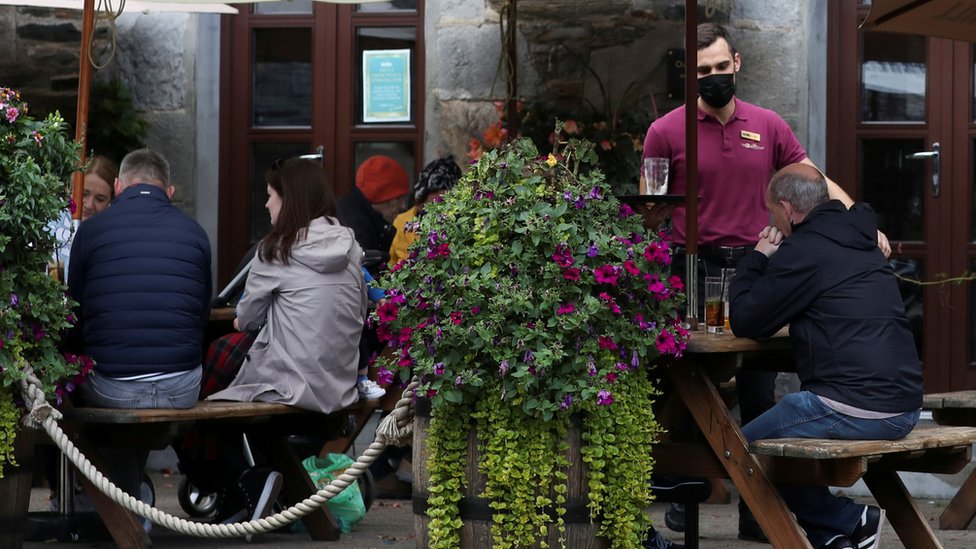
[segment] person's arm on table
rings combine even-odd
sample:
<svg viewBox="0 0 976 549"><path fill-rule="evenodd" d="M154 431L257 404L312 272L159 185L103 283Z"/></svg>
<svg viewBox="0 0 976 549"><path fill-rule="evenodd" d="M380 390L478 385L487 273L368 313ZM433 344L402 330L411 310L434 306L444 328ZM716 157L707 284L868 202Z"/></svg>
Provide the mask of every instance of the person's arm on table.
<svg viewBox="0 0 976 549"><path fill-rule="evenodd" d="M754 338L772 336L809 305L817 295L818 287L815 281L817 259L794 246L788 246L785 250L781 249L782 236L777 229L768 226L762 233L754 251L748 253L741 259L729 289L730 303L730 327L735 336ZM775 261L770 260L774 253L786 254Z"/></svg>

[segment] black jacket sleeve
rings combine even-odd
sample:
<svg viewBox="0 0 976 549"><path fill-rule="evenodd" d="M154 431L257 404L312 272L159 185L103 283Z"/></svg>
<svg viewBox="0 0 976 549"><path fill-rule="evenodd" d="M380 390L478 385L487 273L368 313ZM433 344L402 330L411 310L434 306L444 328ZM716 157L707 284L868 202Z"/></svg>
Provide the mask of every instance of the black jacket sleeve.
<svg viewBox="0 0 976 549"><path fill-rule="evenodd" d="M749 252L740 262L729 289L730 307L730 327L736 336L753 338L771 336L795 318L812 303L821 290L815 255L804 252L802 243L794 237L783 242L778 251L769 258L757 251Z"/></svg>

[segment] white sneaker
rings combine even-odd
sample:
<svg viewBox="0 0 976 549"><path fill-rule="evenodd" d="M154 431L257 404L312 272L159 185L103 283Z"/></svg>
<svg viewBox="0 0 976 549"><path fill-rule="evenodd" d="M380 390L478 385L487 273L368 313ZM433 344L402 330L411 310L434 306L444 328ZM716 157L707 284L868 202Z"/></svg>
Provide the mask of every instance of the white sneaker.
<svg viewBox="0 0 976 549"><path fill-rule="evenodd" d="M357 386L359 398L363 400L370 400L377 399L385 395L386 393L385 389L381 387L375 382L366 378L365 380L357 382Z"/></svg>

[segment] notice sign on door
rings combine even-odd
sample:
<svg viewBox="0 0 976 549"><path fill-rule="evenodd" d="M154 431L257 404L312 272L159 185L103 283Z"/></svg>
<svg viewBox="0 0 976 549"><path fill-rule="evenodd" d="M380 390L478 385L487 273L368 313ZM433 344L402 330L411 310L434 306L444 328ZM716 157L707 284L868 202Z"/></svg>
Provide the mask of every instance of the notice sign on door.
<svg viewBox="0 0 976 549"><path fill-rule="evenodd" d="M363 88L364 122L399 122L410 121L410 49L399 50L377 50L363 51Z"/></svg>

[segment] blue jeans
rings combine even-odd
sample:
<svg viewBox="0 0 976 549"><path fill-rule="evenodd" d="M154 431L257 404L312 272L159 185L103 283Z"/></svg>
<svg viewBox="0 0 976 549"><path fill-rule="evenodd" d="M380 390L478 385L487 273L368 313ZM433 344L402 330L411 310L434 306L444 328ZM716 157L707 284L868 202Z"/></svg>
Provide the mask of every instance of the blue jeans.
<svg viewBox="0 0 976 549"><path fill-rule="evenodd" d="M79 389L80 395L85 405L94 407L146 409L173 408L180 409L191 408L199 399L202 366L199 366L180 375L157 381L127 381L96 374L90 377Z"/></svg>
<svg viewBox="0 0 976 549"><path fill-rule="evenodd" d="M84 384L79 387L79 394L84 405L105 408L130 408L147 409L170 408L190 408L198 401L202 371L201 366L180 375L157 381L124 381L97 374L89 377ZM99 447L99 451L105 459L105 464L110 464L111 470L103 472L124 491L138 499L145 466L148 456L148 450L112 447Z"/></svg>
<svg viewBox="0 0 976 549"><path fill-rule="evenodd" d="M912 430L917 422L920 414L918 410L883 419L865 419L849 416L835 411L826 405L814 394L808 391L801 391L786 396L771 409L743 427L742 431L749 442L762 439L791 438L805 438L891 440L902 438ZM820 547L836 535L850 535L858 524L864 507L845 497L834 496L827 487L807 485L778 485L781 495L804 529L813 547Z"/></svg>

